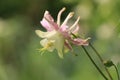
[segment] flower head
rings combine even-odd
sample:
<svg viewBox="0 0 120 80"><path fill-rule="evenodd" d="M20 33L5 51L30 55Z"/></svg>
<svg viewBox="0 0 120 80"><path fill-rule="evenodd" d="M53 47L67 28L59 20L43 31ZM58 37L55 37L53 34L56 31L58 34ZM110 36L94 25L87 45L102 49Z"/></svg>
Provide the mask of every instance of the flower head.
<svg viewBox="0 0 120 80"><path fill-rule="evenodd" d="M48 31L44 32L40 30L37 30L35 31L38 36L44 39L40 41L40 43L43 47L43 48L39 50L44 51L44 50L53 51L55 48L58 52L58 54L60 58L63 58L63 49L65 45L70 51L73 51L72 47L70 43L72 43L76 45L88 45L88 39L86 39L74 38L70 35L75 34L79 31L79 27L78 23L80 19L80 17L77 18L77 19L72 26L69 26L67 25L69 20L73 15L74 13L72 12L71 11L61 25L60 21L61 23L61 15L65 10L65 8L62 8L59 12L57 18L57 22L55 22L53 18L49 13L48 11L45 11L43 19L39 22L43 25L42 26Z"/></svg>

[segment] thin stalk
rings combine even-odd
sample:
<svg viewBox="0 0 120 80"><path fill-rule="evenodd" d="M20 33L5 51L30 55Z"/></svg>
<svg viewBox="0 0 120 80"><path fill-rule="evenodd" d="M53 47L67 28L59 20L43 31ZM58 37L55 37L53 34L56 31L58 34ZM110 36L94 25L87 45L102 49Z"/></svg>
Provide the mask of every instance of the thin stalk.
<svg viewBox="0 0 120 80"><path fill-rule="evenodd" d="M103 60L99 53L98 52L93 46L90 42L89 44L90 46L94 51L99 58L101 62L104 67L104 68L106 71L111 80L113 80L113 79L110 73L106 67L103 62Z"/></svg>
<svg viewBox="0 0 120 80"><path fill-rule="evenodd" d="M89 58L90 60L99 72L105 79L105 80L109 80L108 79L100 69L97 65L89 54L85 47L83 45L82 47L83 49Z"/></svg>
<svg viewBox="0 0 120 80"><path fill-rule="evenodd" d="M118 70L115 64L113 64L113 65L115 69L117 74L118 80L120 80L120 78Z"/></svg>
<svg viewBox="0 0 120 80"><path fill-rule="evenodd" d="M108 79L100 69L97 65L89 54L85 47L83 45L82 47L83 49L93 64L99 72L105 79L105 80L109 80ZM75 34L71 33L76 39L77 37ZM94 49L93 45L92 47L97 53L96 49ZM99 57L101 58L100 55ZM102 62L103 62L103 61L102 60Z"/></svg>

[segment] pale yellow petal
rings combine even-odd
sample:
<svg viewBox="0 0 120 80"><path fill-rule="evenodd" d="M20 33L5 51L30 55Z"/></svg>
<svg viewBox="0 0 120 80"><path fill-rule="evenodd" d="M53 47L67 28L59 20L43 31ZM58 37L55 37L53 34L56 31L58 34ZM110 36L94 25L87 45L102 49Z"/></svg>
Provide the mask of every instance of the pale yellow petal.
<svg viewBox="0 0 120 80"><path fill-rule="evenodd" d="M55 42L55 47L58 52L59 57L62 58L63 58L63 52L64 44L64 40L63 36L57 36Z"/></svg>
<svg viewBox="0 0 120 80"><path fill-rule="evenodd" d="M63 52L62 51L58 51L58 56L61 58L63 58Z"/></svg>
<svg viewBox="0 0 120 80"><path fill-rule="evenodd" d="M55 30L50 32L44 32L40 30L35 30L35 32L39 37L44 38L48 38L55 34L57 32Z"/></svg>
<svg viewBox="0 0 120 80"><path fill-rule="evenodd" d="M54 44L55 41L54 40L50 40L44 39L40 41L40 44L49 51L51 52L55 49Z"/></svg>
<svg viewBox="0 0 120 80"><path fill-rule="evenodd" d="M47 39L44 39L40 41L40 44L43 46L47 45L48 41Z"/></svg>
<svg viewBox="0 0 120 80"><path fill-rule="evenodd" d="M35 30L35 32L39 37L44 38L45 38L47 34L50 34L48 32L44 32L40 30Z"/></svg>

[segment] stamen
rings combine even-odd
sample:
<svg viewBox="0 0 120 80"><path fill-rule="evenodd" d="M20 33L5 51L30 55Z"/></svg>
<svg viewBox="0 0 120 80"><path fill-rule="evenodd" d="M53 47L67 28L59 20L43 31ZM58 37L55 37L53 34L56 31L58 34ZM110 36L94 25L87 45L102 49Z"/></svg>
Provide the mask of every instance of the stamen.
<svg viewBox="0 0 120 80"><path fill-rule="evenodd" d="M41 54L42 56L45 52L47 50L43 47L44 48L37 49Z"/></svg>
<svg viewBox="0 0 120 80"><path fill-rule="evenodd" d="M71 30L75 27L76 27L80 19L80 15L75 22L69 29L70 30Z"/></svg>
<svg viewBox="0 0 120 80"><path fill-rule="evenodd" d="M61 15L65 10L67 8L63 7L59 12L57 18L57 23L59 27L60 25L60 21Z"/></svg>
<svg viewBox="0 0 120 80"><path fill-rule="evenodd" d="M66 18L61 26L64 25L66 25L69 19L73 16L74 12L70 12Z"/></svg>

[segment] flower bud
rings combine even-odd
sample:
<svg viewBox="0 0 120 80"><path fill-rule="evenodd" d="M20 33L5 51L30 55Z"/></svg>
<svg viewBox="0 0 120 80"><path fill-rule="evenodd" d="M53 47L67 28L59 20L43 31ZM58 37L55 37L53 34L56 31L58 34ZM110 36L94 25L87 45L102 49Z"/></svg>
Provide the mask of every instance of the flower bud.
<svg viewBox="0 0 120 80"><path fill-rule="evenodd" d="M103 62L106 67L110 67L114 65L112 61L110 60L105 61Z"/></svg>

